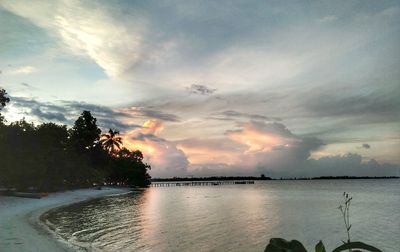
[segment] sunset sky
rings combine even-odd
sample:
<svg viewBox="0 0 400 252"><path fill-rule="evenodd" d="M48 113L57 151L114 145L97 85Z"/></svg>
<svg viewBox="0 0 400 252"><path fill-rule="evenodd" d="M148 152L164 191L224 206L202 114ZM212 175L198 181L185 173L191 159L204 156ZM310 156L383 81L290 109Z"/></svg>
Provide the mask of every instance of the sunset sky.
<svg viewBox="0 0 400 252"><path fill-rule="evenodd" d="M155 177L229 175L264 175L278 177L337 175L399 175L400 165L400 1L150 1L38 1L0 0L0 86L7 90L12 101L3 112L8 122L25 118L36 123L53 121L57 123L71 125L83 110L90 110L103 130L110 128L120 130L129 148L142 150L148 163L152 165L151 175Z"/></svg>

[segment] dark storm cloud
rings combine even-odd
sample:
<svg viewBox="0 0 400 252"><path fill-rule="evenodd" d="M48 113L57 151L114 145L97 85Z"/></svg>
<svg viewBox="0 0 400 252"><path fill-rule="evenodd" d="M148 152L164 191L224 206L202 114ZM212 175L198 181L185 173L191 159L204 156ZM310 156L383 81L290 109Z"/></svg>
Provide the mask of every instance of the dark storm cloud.
<svg viewBox="0 0 400 252"><path fill-rule="evenodd" d="M371 147L369 144L365 143L363 145L362 143L362 148L366 149L370 149Z"/></svg>
<svg viewBox="0 0 400 252"><path fill-rule="evenodd" d="M212 176L219 175L224 176L243 175L245 176L257 174L264 174L273 178L293 178L329 176L398 176L400 169L399 165L387 163L380 163L373 159L363 162L361 155L354 153L350 153L343 155L331 156L327 156L316 159L311 158L307 159L302 158L294 158L287 153L285 155L289 160L282 159L272 163L260 162L254 169L243 169L243 166L237 165L230 165L223 163L207 163L191 165L191 173L197 176Z"/></svg>
<svg viewBox="0 0 400 252"><path fill-rule="evenodd" d="M123 132L129 130L136 128L141 127L140 125L134 124L123 123L120 121L114 118L97 117L99 127L103 129L109 129L107 128L114 129L115 129ZM97 116L95 115L94 115L95 117Z"/></svg>
<svg viewBox="0 0 400 252"><path fill-rule="evenodd" d="M92 104L82 102L70 101L61 101L61 104L65 107L66 107L70 110L77 112L85 110L91 111L93 114L97 114L99 116L117 117L119 116L123 117L126 116L130 116L127 114L122 112L116 111L108 107Z"/></svg>
<svg viewBox="0 0 400 252"><path fill-rule="evenodd" d="M196 84L192 84L191 86L187 88L187 89L190 93L202 95L210 95L214 93L217 89L213 89L208 87L204 85Z"/></svg>
<svg viewBox="0 0 400 252"><path fill-rule="evenodd" d="M256 120L271 121L281 121L282 119L278 117L270 117L257 114L246 113L240 112L233 110L227 110L218 113L214 113L209 117L207 118L211 119L220 120L226 121L224 120L236 120L241 118L244 119Z"/></svg>
<svg viewBox="0 0 400 252"><path fill-rule="evenodd" d="M50 112L42 111L39 107L38 107L31 108L31 112L30 110L31 115L34 115L40 119L49 120L56 120L62 122L68 121L67 120L66 118L62 113L58 112Z"/></svg>
<svg viewBox="0 0 400 252"><path fill-rule="evenodd" d="M180 121L179 120L179 117L173 114L169 113L165 113L161 111L143 108L141 109L140 110L140 114L145 117L157 119L165 121L176 122Z"/></svg>
<svg viewBox="0 0 400 252"><path fill-rule="evenodd" d="M380 163L373 159L364 162L361 155L354 153L349 153L344 155L330 156L326 156L316 159L310 158L306 159L302 158L296 158L291 161L293 162L276 164L279 166L273 167L269 167L266 165L260 164L256 171L266 174L273 177L307 177L330 176L396 176L400 170L400 166L398 165L386 163Z"/></svg>
<svg viewBox="0 0 400 252"><path fill-rule="evenodd" d="M63 101L63 104L73 110L78 111L88 110L95 114L99 116L108 117L120 117L125 118L140 117L144 117L150 119L157 119L165 121L175 122L179 121L179 117L175 115L170 113L166 113L159 110L149 109L144 107L131 109L122 108L120 109L113 109L109 107L79 102ZM134 114L130 113L134 110Z"/></svg>
<svg viewBox="0 0 400 252"><path fill-rule="evenodd" d="M28 89L33 90L37 90L37 88L25 82L21 82L23 83L20 83L20 85Z"/></svg>
<svg viewBox="0 0 400 252"><path fill-rule="evenodd" d="M72 101L61 101L56 104L38 101L38 100L20 97L11 97L11 101L12 105L19 108L26 115L35 117L41 121L57 120L57 121L72 125L76 119L84 109L92 112L93 116L97 118L99 126L104 129L111 128L125 131L134 128L140 127L139 125L121 122L119 118L128 118L132 116L122 112L115 111L108 107L91 104Z"/></svg>
<svg viewBox="0 0 400 252"><path fill-rule="evenodd" d="M17 107L22 108L32 108L36 107L45 108L46 110L58 112L62 113L66 113L67 111L65 107L58 105L53 104L51 103L38 101L32 98L17 97L11 96L10 98L11 104Z"/></svg>
<svg viewBox="0 0 400 252"><path fill-rule="evenodd" d="M87 103L74 101L58 101L57 104L53 103L39 101L32 98L15 97L11 97L12 105L19 108L26 115L34 116L41 121L56 120L72 125L78 116L85 110L90 111L98 120L99 126L104 129L111 128L124 131L142 126L135 124L122 122L121 120L130 119L137 117L142 117L174 122L179 121L179 118L175 115L155 110L143 108L135 109L135 114L130 113L130 109L114 109L109 107Z"/></svg>
<svg viewBox="0 0 400 252"><path fill-rule="evenodd" d="M329 156L322 157L318 159L313 159L307 160L304 165L299 171L296 171L297 176L305 175L302 176L396 176L400 170L400 166L398 165L386 163L380 163L373 159L368 161L364 162L362 156L358 154L354 153L349 153L345 155Z"/></svg>
<svg viewBox="0 0 400 252"><path fill-rule="evenodd" d="M316 117L339 117L352 120L354 119L358 123L371 123L380 122L383 120L386 122L400 122L400 99L398 99L400 93L400 89L397 85L396 86L388 87L384 90L377 90L369 92L365 94L360 91L356 93L344 93L330 92L326 90L322 93L317 93L308 97L307 101L304 103L304 107L309 114Z"/></svg>

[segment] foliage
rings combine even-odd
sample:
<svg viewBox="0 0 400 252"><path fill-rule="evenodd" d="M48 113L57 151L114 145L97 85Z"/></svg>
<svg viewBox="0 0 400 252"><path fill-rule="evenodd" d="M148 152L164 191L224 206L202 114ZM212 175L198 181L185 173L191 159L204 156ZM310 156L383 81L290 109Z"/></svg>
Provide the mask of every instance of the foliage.
<svg viewBox="0 0 400 252"><path fill-rule="evenodd" d="M348 250L351 252L362 252L359 249L372 252L382 252L382 251L370 245L366 244L362 242L350 242L350 231L351 227L350 220L350 206L352 198L345 191L343 194L344 204L339 206L339 208L343 216L347 234L348 240L347 242L343 242L344 244L334 249L333 252L338 252ZM298 240L287 241L281 238L272 238L264 251L267 252L306 252L306 250L302 244ZM315 252L326 252L325 246L321 240L315 247Z"/></svg>
<svg viewBox="0 0 400 252"><path fill-rule="evenodd" d="M70 140L75 148L79 151L86 151L91 149L95 147L98 142L101 131L98 127L96 123L97 119L93 117L89 111L84 111L78 118L75 122L73 127L70 131Z"/></svg>
<svg viewBox="0 0 400 252"><path fill-rule="evenodd" d="M123 148L114 156L112 156L113 163L115 167L112 171L109 177L111 179L108 182L120 184L133 184L142 187L147 187L150 183L150 177L146 171L151 167L142 161L143 157L142 153L139 151L130 152L127 148Z"/></svg>
<svg viewBox="0 0 400 252"><path fill-rule="evenodd" d="M325 247L322 241L318 241L320 242L315 246L315 252L326 252Z"/></svg>
<svg viewBox="0 0 400 252"><path fill-rule="evenodd" d="M10 100L6 95L7 95L6 91L5 90L0 88L0 112L6 105ZM1 113L0 114L0 124L3 124L4 119L2 115L1 114Z"/></svg>
<svg viewBox="0 0 400 252"><path fill-rule="evenodd" d="M346 250L350 250L354 252L357 252L361 250L352 250L353 249L362 249L367 251L376 252L382 252L382 251L370 245L360 242L350 242L342 245L333 250L333 252L338 252Z"/></svg>
<svg viewBox="0 0 400 252"><path fill-rule="evenodd" d="M344 202L344 204L339 206L338 208L341 212L343 217L347 235L347 243L350 243L350 232L351 226L349 218L350 212L350 206L352 198L353 197L349 197L349 196L345 191L343 194Z"/></svg>
<svg viewBox="0 0 400 252"><path fill-rule="evenodd" d="M96 124L96 120L89 111L83 111L72 128L68 129L66 125L60 125L53 123L44 123L36 126L24 120L19 121L8 124L0 124L0 187L13 188L24 191L29 190L52 191L92 186L106 183L114 185L139 186L148 186L150 182L150 177L147 172L151 167L143 162L143 154L139 151L130 151L124 148L120 149L114 148L113 153L109 151L108 145L103 146L99 143L101 131ZM113 131L112 140L122 144L122 138L116 136L117 131ZM6 93L0 90L0 95ZM0 96L0 105L2 100Z"/></svg>
<svg viewBox="0 0 400 252"><path fill-rule="evenodd" d="M11 100L5 95L7 95L6 91L4 89L0 89L0 111L5 105L6 107L6 103L7 103Z"/></svg>
<svg viewBox="0 0 400 252"><path fill-rule="evenodd" d="M123 139L119 136L119 131L109 129L109 132L101 135L100 142L105 150L106 150L111 154L115 154L117 150L118 151L121 150L122 140Z"/></svg>
<svg viewBox="0 0 400 252"><path fill-rule="evenodd" d="M288 241L284 239L280 238L272 238L267 246L265 250L265 252L288 252L292 251L301 252L307 252L303 245L298 241L296 240Z"/></svg>

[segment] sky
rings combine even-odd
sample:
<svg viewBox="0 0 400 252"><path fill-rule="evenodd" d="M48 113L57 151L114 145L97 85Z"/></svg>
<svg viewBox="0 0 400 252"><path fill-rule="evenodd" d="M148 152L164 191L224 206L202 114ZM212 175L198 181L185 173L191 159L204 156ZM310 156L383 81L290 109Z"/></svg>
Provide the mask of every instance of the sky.
<svg viewBox="0 0 400 252"><path fill-rule="evenodd" d="M152 177L242 175L282 177L333 176L379 176L400 175L400 1L353 0L339 1L180 1L82 1L68 0L46 1L0 0L0 86L6 89L12 101L3 112L8 122L25 118L36 123L49 122L71 125L83 110L90 110L103 130L112 128L120 131L128 148L141 150L152 167Z"/></svg>

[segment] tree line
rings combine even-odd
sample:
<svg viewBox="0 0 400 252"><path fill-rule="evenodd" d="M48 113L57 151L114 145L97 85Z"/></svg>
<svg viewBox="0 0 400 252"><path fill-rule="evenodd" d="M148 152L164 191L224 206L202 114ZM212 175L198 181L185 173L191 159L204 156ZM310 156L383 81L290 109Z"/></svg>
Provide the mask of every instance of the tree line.
<svg viewBox="0 0 400 252"><path fill-rule="evenodd" d="M131 151L124 147L118 131L110 129L107 133L103 133L97 125L97 121L90 111L83 111L71 128L50 122L36 125L23 119L15 122L6 123L4 117L0 114L0 187L13 188L21 190L54 191L107 184L145 187L150 184L150 177L148 173L150 166L143 162L143 155L139 150ZM10 102L5 89L0 89L0 112Z"/></svg>

